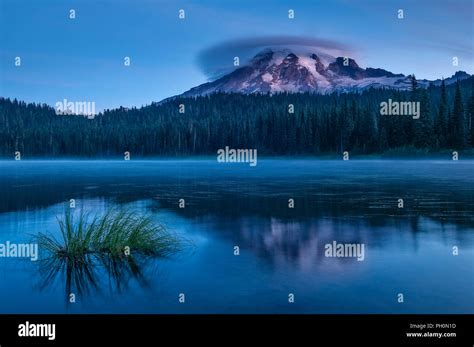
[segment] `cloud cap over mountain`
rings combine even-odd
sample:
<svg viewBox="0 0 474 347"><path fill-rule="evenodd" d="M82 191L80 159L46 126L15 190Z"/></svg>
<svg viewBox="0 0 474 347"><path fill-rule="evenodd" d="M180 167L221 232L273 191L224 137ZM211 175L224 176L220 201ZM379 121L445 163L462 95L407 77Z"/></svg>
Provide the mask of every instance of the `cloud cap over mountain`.
<svg viewBox="0 0 474 347"><path fill-rule="evenodd" d="M296 53L315 51L331 56L349 56L353 57L357 54L353 47L335 41L322 39L314 37L290 36L264 36L258 37L244 38L226 41L212 46L200 52L197 58L197 62L200 69L210 80L214 80L223 76L234 70L235 66L233 65L234 57L239 57L241 65L245 65L258 53L266 49L279 50L283 48L288 49Z"/></svg>

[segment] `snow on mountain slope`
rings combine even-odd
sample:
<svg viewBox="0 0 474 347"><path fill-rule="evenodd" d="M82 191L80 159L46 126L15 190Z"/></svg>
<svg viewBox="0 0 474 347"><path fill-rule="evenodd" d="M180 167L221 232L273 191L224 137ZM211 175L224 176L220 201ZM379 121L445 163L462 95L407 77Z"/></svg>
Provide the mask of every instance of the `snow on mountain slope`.
<svg viewBox="0 0 474 347"><path fill-rule="evenodd" d="M383 69L375 68L361 68L352 58L334 57L322 52L313 52L301 53L286 49L266 49L257 54L249 63L214 81L197 86L182 94L182 96L192 96L205 95L217 92L250 94L255 93L274 93L285 92L294 93L305 92L325 94L336 91L340 92L357 91L363 90L371 87L376 88L391 88L405 90L410 87L410 77L402 74L394 74ZM466 72L458 71L455 75L445 80L447 84L453 83L457 80L471 77ZM440 84L441 80L432 81L424 80L418 80L419 86L426 87L431 82L436 85Z"/></svg>

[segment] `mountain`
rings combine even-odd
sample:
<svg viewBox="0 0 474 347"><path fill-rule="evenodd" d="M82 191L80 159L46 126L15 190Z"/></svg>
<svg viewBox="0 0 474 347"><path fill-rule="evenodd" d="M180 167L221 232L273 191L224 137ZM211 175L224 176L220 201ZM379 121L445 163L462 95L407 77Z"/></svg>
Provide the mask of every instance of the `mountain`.
<svg viewBox="0 0 474 347"><path fill-rule="evenodd" d="M363 90L371 87L378 88L391 88L403 90L409 89L411 85L410 77L402 74L396 74L380 68L361 68L352 58L334 57L325 53L312 52L308 53L299 53L286 49L277 50L267 49L258 54L246 65L214 81L202 84L185 92L181 96L194 96L205 95L217 92L250 94L255 93L271 93L286 92L293 93L306 92L324 94L336 91L345 92ZM450 84L456 81L470 77L466 72L458 71L452 77L445 79L446 84ZM425 80L418 80L418 86L426 87L432 82L435 86L441 84L441 79L433 81Z"/></svg>

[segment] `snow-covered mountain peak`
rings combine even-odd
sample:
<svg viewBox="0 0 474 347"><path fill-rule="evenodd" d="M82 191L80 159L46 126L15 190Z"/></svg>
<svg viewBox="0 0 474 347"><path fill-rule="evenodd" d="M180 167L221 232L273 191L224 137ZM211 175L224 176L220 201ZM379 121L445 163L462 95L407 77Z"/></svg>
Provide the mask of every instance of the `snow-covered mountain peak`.
<svg viewBox="0 0 474 347"><path fill-rule="evenodd" d="M361 68L354 59L347 57L334 57L327 53L308 49L297 50L285 48L266 48L258 53L245 65L214 81L206 83L191 89L183 94L183 96L192 96L205 95L216 92L252 94L250 93L273 93L286 92L293 93L306 92L323 94L338 91L342 92L363 90L371 87L380 88L409 89L410 85L410 77L402 74L396 74L380 68ZM468 78L470 75L464 72L458 72L452 77L445 80L449 84L458 79ZM418 80L419 86L426 86L431 82L426 80ZM440 80L430 81L437 85Z"/></svg>

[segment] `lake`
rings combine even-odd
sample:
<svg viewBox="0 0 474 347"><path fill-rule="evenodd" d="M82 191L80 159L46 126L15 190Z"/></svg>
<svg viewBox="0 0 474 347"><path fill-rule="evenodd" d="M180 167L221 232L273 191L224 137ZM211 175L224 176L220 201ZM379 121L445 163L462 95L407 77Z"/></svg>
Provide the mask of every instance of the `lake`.
<svg viewBox="0 0 474 347"><path fill-rule="evenodd" d="M111 271L92 265L96 280L92 283L83 273L72 273L60 268L53 273L39 261L9 257L0 258L0 313L372 313L474 313L474 161L396 160L317 160L276 159L259 159L256 168L246 164L218 163L214 160L89 161L85 160L31 161L0 161L0 243L28 243L40 232L59 234L58 220L69 206L70 199L75 199L75 210L101 214L111 207L129 208L139 214L148 214L185 242L185 248L168 258L142 259L138 276L119 268ZM331 243L364 245L364 257L328 257L324 250ZM68 303L68 291L76 293L76 303ZM179 294L185 294L185 303L179 301Z"/></svg>

